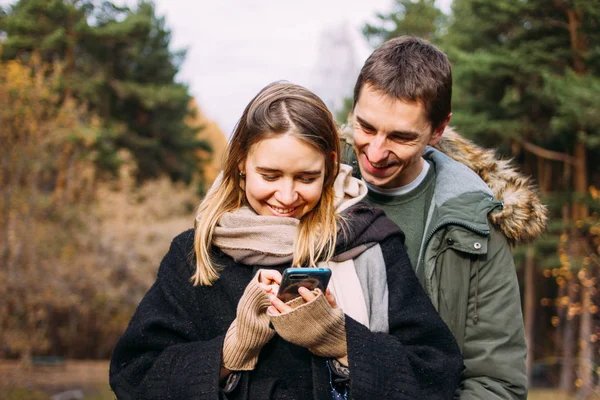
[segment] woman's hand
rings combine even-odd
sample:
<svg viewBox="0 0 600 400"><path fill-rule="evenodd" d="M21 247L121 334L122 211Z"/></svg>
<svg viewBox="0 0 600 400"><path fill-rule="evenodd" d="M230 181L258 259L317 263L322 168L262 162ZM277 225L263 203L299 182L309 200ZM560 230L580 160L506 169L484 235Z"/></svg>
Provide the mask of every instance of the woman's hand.
<svg viewBox="0 0 600 400"><path fill-rule="evenodd" d="M275 296L270 296L271 305L269 308L268 306L267 312L270 316L274 316L284 314L293 310L293 309L290 305L286 304L281 300ZM314 300L317 296L310 290L304 287L299 287L298 291L301 297L306 304ZM337 305L335 297L331 291L328 288L325 292L325 297L330 306L335 309Z"/></svg>
<svg viewBox="0 0 600 400"><path fill-rule="evenodd" d="M236 319L231 324L226 334L222 353L223 359L221 377L227 376L230 371L241 371L254 369L261 349L273 336L275 332L270 326L270 318L265 311L270 305L270 295L265 291L265 287L271 289L268 285L260 282L263 275L262 282L270 282L271 278L276 279L276 274L257 272L246 288L238 303L236 315Z"/></svg>
<svg viewBox="0 0 600 400"><path fill-rule="evenodd" d="M282 276L280 272L276 270L268 269L260 269L258 279L261 287L268 294L270 298L275 297L279 289L281 282Z"/></svg>
<svg viewBox="0 0 600 400"><path fill-rule="evenodd" d="M341 308L337 307L333 294L327 290L325 295L318 289L311 291L306 288L299 288L299 297L284 303L279 299L271 297L271 305L267 309L267 313L274 328L281 337L289 342L305 348L317 356L345 360L347 353L345 322L345 316Z"/></svg>

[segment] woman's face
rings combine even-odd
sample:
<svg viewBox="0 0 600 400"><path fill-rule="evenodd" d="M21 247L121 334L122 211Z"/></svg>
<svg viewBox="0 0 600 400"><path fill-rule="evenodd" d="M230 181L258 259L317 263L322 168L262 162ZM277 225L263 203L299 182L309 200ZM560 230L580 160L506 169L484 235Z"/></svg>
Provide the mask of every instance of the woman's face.
<svg viewBox="0 0 600 400"><path fill-rule="evenodd" d="M289 217L300 219L316 206L322 195L325 172L325 156L305 142L289 134L284 134L258 142L251 147L242 169L245 174L245 190L247 201L258 215Z"/></svg>

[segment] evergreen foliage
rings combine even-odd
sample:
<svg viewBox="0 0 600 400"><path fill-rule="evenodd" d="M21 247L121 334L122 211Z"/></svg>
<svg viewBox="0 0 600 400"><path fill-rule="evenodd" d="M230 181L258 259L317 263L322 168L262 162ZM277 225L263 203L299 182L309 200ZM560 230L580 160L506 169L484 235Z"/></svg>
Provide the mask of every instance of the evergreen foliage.
<svg viewBox="0 0 600 400"><path fill-rule="evenodd" d="M125 149L132 154L137 164L137 179L142 180L166 173L173 179L189 182L198 166L197 149L210 150L208 143L197 139L197 129L190 128L183 120L189 114L190 92L186 85L175 80L185 55L185 51L170 51L171 33L162 17L158 17L151 2L141 1L135 10L105 2L58 0L20 0L8 9L0 20L0 31L4 33L2 59L26 59L38 53L44 62L60 61L64 63L64 92L89 106L103 121L97 142L97 163L102 169L115 171L120 162L119 149Z"/></svg>
<svg viewBox="0 0 600 400"><path fill-rule="evenodd" d="M363 33L372 45L376 46L391 38L406 35L411 35L421 37L435 43L439 39L440 35L443 31L446 21L446 17L435 5L435 0L395 0L391 12L377 14L378 23L373 25L368 23L363 29Z"/></svg>
<svg viewBox="0 0 600 400"><path fill-rule="evenodd" d="M596 95L600 81L598 74L600 64L596 55L599 51L600 30L598 15L600 3L584 1L546 3L542 0L510 1L455 0L453 4L453 20L443 43L453 61L456 93L454 100L455 115L453 121L468 136L475 137L489 145L502 146L506 151L514 142L529 141L550 150L572 153L576 138L581 137L590 145L597 143L600 136L600 127L596 110L600 109L600 98ZM570 24L579 24L575 28L583 43L573 43ZM575 14L574 20L569 20L569 13Z"/></svg>

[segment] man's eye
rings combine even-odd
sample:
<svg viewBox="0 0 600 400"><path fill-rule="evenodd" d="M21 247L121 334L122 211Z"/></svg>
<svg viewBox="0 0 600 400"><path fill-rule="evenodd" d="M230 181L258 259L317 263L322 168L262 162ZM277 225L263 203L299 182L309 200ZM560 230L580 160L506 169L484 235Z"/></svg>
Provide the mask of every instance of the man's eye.
<svg viewBox="0 0 600 400"><path fill-rule="evenodd" d="M411 140L412 139L399 135L392 135L394 136L390 136L390 140L397 142L406 142Z"/></svg>
<svg viewBox="0 0 600 400"><path fill-rule="evenodd" d="M362 131L368 134L374 134L375 132L375 130L373 128L361 126Z"/></svg>
<svg viewBox="0 0 600 400"><path fill-rule="evenodd" d="M275 181L277 178L277 176L273 175L264 175L263 173L262 178L266 181Z"/></svg>

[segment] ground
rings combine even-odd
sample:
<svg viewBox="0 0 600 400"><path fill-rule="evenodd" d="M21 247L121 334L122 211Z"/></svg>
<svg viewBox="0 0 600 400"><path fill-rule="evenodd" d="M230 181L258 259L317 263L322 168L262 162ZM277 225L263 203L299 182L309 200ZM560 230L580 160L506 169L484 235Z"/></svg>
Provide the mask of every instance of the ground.
<svg viewBox="0 0 600 400"><path fill-rule="evenodd" d="M80 390L84 395L84 400L111 400L115 399L108 385L108 361L67 361L63 364L58 366L41 366L25 367L21 365L19 361L5 360L0 360L0 400L47 400L53 395L70 390ZM528 400L571 400L577 398L562 395L551 389L534 389L529 392ZM599 399L600 397L593 397L593 399Z"/></svg>
<svg viewBox="0 0 600 400"><path fill-rule="evenodd" d="M84 395L84 400L106 400L115 398L108 386L108 361L66 361L63 365L53 366L36 366L24 367L19 361L7 360L0 360L0 400L42 400L48 399L53 395L70 390L80 390Z"/></svg>

